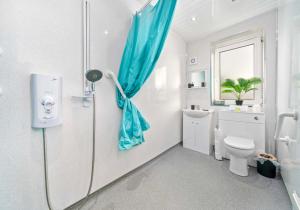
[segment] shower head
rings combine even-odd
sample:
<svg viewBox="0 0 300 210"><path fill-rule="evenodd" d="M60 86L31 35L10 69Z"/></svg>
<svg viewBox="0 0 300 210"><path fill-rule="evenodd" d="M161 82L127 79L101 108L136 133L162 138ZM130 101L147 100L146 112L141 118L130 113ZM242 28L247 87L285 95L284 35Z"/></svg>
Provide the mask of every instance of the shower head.
<svg viewBox="0 0 300 210"><path fill-rule="evenodd" d="M100 80L102 77L103 73L99 70L95 69L90 69L92 70L88 70L85 75L87 80L93 83Z"/></svg>

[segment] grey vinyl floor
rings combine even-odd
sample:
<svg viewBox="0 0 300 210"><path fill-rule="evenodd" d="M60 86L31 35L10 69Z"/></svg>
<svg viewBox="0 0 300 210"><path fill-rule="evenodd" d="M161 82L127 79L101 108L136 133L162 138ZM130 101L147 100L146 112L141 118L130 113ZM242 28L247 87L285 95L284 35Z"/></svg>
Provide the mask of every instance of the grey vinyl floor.
<svg viewBox="0 0 300 210"><path fill-rule="evenodd" d="M80 209L85 210L291 210L291 204L285 187L281 178L271 179L261 176L257 173L255 168L250 168L249 177L240 177L231 173L228 169L229 161L217 161L213 157L204 155L184 148L179 144L162 155L143 166L100 191L93 194L86 204Z"/></svg>

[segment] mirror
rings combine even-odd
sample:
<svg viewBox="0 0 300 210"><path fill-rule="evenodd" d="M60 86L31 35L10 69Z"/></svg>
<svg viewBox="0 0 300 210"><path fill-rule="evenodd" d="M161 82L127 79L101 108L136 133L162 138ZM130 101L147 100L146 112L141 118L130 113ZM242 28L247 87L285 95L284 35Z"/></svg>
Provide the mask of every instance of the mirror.
<svg viewBox="0 0 300 210"><path fill-rule="evenodd" d="M205 88L207 84L206 83L206 71L204 70L197 70L193 71L189 71L187 77L187 84L188 88Z"/></svg>

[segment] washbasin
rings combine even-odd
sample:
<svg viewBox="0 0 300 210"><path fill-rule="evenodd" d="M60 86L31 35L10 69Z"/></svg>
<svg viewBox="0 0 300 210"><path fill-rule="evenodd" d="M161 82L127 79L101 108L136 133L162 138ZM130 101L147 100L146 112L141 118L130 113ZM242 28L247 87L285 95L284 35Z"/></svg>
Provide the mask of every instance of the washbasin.
<svg viewBox="0 0 300 210"><path fill-rule="evenodd" d="M206 110L202 109L198 110L187 109L183 109L183 113L191 117L197 118L201 118L206 116L212 112L212 110Z"/></svg>

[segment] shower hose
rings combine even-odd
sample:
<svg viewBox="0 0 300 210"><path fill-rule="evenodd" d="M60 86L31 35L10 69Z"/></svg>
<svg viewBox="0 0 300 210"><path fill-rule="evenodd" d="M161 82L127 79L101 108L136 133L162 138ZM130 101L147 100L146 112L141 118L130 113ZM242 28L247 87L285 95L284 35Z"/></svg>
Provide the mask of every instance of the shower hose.
<svg viewBox="0 0 300 210"><path fill-rule="evenodd" d="M82 201L82 204L77 208L80 209L86 203L89 195L90 195L92 187L94 175L95 155L95 148L96 120L96 108L95 99L95 95L93 92L93 98L92 96L93 104L93 127L92 146L92 160L91 169L89 186L88 191L85 197ZM43 137L43 144L44 164L44 173L45 185L46 197L47 203L49 210L54 210L50 201L49 187L48 174L48 167L47 152L46 133L46 129L44 128L42 129Z"/></svg>

